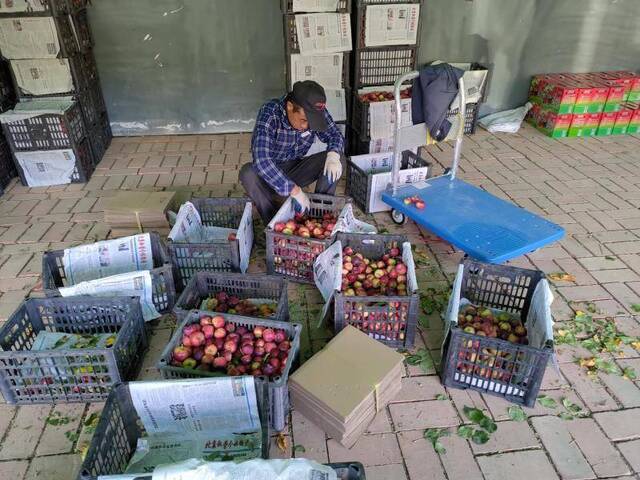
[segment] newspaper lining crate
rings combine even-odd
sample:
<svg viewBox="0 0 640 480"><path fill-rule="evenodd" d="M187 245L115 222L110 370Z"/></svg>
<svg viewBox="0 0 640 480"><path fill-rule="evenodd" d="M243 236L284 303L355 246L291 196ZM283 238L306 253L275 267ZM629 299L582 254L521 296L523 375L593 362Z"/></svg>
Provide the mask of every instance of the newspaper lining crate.
<svg viewBox="0 0 640 480"><path fill-rule="evenodd" d="M553 354L553 345L547 345L541 348L514 343L498 338L477 335L465 332L456 324L451 326L449 336L445 341L442 372L442 381L445 386L473 390L503 398L508 401L530 407L534 406L548 361ZM496 309L519 315L524 324L527 319L535 289L539 282L545 278L543 272L502 265L491 265L467 259L463 263L463 275L459 298L465 298L474 306ZM451 309L453 302L453 297L448 304ZM545 320L537 317L537 321Z"/></svg>
<svg viewBox="0 0 640 480"><path fill-rule="evenodd" d="M392 348L411 348L414 344L417 326L419 297L417 285L411 290L408 284L407 296L347 296L340 292L336 292L334 296L334 326L336 334L348 325L352 325L378 341ZM353 248L355 253L360 253L367 258L381 258L386 251L394 246L401 249L404 242L408 242L407 236L401 235L379 234L365 235L338 233L337 240L341 241L343 248L349 246Z"/></svg>
<svg viewBox="0 0 640 480"><path fill-rule="evenodd" d="M341 52L343 58L342 73L342 82L341 89L348 89L350 85L350 60L351 56L350 52ZM286 80L288 89L291 90L292 88L292 76L291 71L292 67L291 56L290 54L286 54L286 60L287 64L286 69ZM345 91L346 98L349 102L349 95ZM349 114L350 110L347 106L347 114ZM334 55L332 54L325 54L328 55Z"/></svg>
<svg viewBox="0 0 640 480"><path fill-rule="evenodd" d="M337 6L336 10L332 10L335 12L344 13L349 13L351 10L351 5L353 0L337 0ZM287 14L300 13L304 12L293 12L293 4L295 0L281 0L281 9L283 13Z"/></svg>
<svg viewBox="0 0 640 480"><path fill-rule="evenodd" d="M349 159L347 163L346 187L348 194L352 197L355 204L366 214L375 213L382 210L373 210L370 208L372 195L380 195L382 191L374 189L374 177L379 174L384 172L367 172L361 168ZM419 169L416 173L416 178L406 183L411 183L429 178L431 163L410 151L402 151L402 160L399 171ZM389 163L387 172L391 172L391 166Z"/></svg>
<svg viewBox="0 0 640 480"><path fill-rule="evenodd" d="M123 473L136 450L138 439L145 434L141 421L135 410L127 384L122 382L114 388L108 398L103 409L97 426L78 475L77 480L97 480L105 475L114 475ZM262 427L262 458L267 459L269 454L269 429L267 423L268 394L267 383L263 378L258 377L255 382L257 403ZM147 479L151 480L151 473Z"/></svg>
<svg viewBox="0 0 640 480"><path fill-rule="evenodd" d="M202 301L213 294L221 292L237 296L240 300L248 298L269 299L277 303L277 309L274 317L269 319L280 321L289 321L289 316L287 280L281 277L259 274L220 273L208 272L197 272L191 279L179 297L174 307L174 311L179 321L183 320L191 310L201 309Z"/></svg>
<svg viewBox="0 0 640 480"><path fill-rule="evenodd" d="M269 425L276 431L281 431L285 428L290 408L288 387L287 382L290 371L299 354L302 325L293 323L227 314L221 314L227 322L240 326L250 327L261 326L285 331L290 339L291 347L284 372L279 376L275 376L267 380L269 393ZM170 341L162 352L158 365L158 369L165 379L190 378L224 376L222 372L211 371L207 372L184 368L171 365L171 358L173 350L181 343L183 327L198 322L202 314L215 315L215 312L196 310L192 310L179 325Z"/></svg>
<svg viewBox="0 0 640 480"><path fill-rule="evenodd" d="M84 183L88 182L95 168L94 156L89 141L85 139L76 147L72 149L75 157L75 166L70 179L70 183ZM29 186L27 178L23 169L17 159L18 157L25 156L39 152L38 151L27 151L13 151L16 158L15 166L22 183L25 186ZM45 152L51 152L59 150L45 150Z"/></svg>
<svg viewBox="0 0 640 480"><path fill-rule="evenodd" d="M3 129L13 151L29 151L63 149L72 148L80 144L87 134L80 105L75 101L62 113L46 113L12 121L6 120L2 122ZM28 102L21 102L23 106Z"/></svg>
<svg viewBox="0 0 640 480"><path fill-rule="evenodd" d="M8 404L22 404L99 401L106 398L113 386L122 380L134 377L148 344L139 302L129 297L108 297L102 298L80 297L64 298L32 299L24 301L0 330L0 390ZM68 334L116 334L112 348L104 347L34 351L30 350L40 331L56 332Z"/></svg>
<svg viewBox="0 0 640 480"><path fill-rule="evenodd" d="M11 6L0 5L0 17L7 16L58 16L62 15L73 14L87 7L88 0L14 0Z"/></svg>
<svg viewBox="0 0 640 480"><path fill-rule="evenodd" d="M387 48L398 45L369 46L365 46L366 24L366 12L368 6L387 5L392 6L406 4L419 4L421 11L422 9L422 0L416 0L398 1L391 1L367 2L363 4L358 5L357 12L354 16L353 20L354 24L354 49L359 50L375 48ZM421 22L422 16L422 10L418 15L418 20L416 28L416 42L404 44L402 45L418 47L420 40Z"/></svg>
<svg viewBox="0 0 640 480"><path fill-rule="evenodd" d="M223 242L198 243L176 242L169 240L167 244L168 252L175 271L178 290L183 289L194 274L200 271L220 271L237 272L241 271L241 250L250 252L253 244L253 220L251 214L251 208L247 209L248 198L194 198L190 200L198 211L204 226L237 229L239 233L236 237ZM243 240L247 244L240 244Z"/></svg>
<svg viewBox="0 0 640 480"><path fill-rule="evenodd" d="M416 69L417 59L417 47L413 45L411 46L394 46L360 49L353 51L355 65L353 75L354 79L353 83L356 93L359 88L383 85L393 85L398 78L402 75Z"/></svg>
<svg viewBox="0 0 640 480"><path fill-rule="evenodd" d="M296 14L285 14L284 17L284 26L285 48L285 53L288 55L293 54L297 54L301 53L299 45L296 24ZM341 52L346 55L350 52ZM315 53L310 55L316 55Z"/></svg>
<svg viewBox="0 0 640 480"><path fill-rule="evenodd" d="M283 275L293 281L305 283L314 283L313 274L313 264L317 256L333 243L334 237L323 239L306 238L295 235L284 235L266 227L266 254L267 272L271 275ZM322 218L325 213L332 213L337 217L346 204L347 198L316 194L308 194L310 205L308 215L312 218Z"/></svg>

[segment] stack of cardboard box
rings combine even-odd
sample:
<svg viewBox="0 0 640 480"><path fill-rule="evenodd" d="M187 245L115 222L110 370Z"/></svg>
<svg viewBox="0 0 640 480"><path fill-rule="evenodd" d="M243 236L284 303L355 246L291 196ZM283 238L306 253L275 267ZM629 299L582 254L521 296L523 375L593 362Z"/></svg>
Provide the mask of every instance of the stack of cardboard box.
<svg viewBox="0 0 640 480"><path fill-rule="evenodd" d="M555 138L601 135L613 135L638 132L640 91L640 75L632 72L620 71L607 72L548 74L533 76L528 99L534 104L528 116L528 121L550 136Z"/></svg>

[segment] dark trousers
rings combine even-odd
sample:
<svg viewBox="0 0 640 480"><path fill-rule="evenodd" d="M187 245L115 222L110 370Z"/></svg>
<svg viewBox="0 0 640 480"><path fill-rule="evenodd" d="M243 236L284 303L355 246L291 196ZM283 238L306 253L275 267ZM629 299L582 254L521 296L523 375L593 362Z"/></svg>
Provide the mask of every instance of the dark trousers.
<svg viewBox="0 0 640 480"><path fill-rule="evenodd" d="M327 152L323 151L300 159L278 164L278 166L288 178L300 187L305 187L317 181L314 193L334 195L336 190L337 182L329 183L328 179L323 173ZM286 198L278 195L259 175L252 163L247 163L240 169L239 179L245 190L255 205L265 225L270 221Z"/></svg>

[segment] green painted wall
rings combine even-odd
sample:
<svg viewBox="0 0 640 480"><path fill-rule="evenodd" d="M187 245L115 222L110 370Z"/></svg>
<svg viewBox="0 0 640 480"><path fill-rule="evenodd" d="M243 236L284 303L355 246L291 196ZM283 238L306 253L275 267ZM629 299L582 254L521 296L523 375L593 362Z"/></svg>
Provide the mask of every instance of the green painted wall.
<svg viewBox="0 0 640 480"><path fill-rule="evenodd" d="M537 73L566 71L575 72L614 69L640 70L640 0L424 0L424 13L419 58L422 63L438 59L459 62L477 61L491 67L491 73L488 94L484 111L495 111L522 105L526 100L529 82L532 75Z"/></svg>

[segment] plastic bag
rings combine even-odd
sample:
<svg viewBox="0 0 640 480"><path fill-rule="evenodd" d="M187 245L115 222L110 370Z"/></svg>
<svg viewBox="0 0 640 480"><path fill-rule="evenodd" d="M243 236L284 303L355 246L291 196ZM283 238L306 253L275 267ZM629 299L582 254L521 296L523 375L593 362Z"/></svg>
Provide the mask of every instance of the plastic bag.
<svg viewBox="0 0 640 480"><path fill-rule="evenodd" d="M516 109L499 112L486 116L479 120L480 125L491 133L500 132L513 133L517 133L526 115L533 105L528 101L524 106L516 108Z"/></svg>

